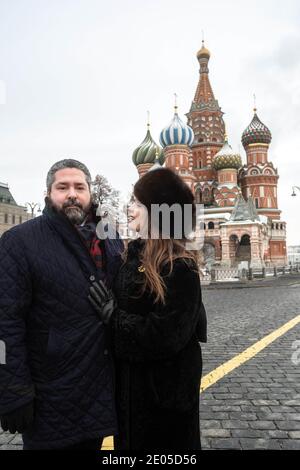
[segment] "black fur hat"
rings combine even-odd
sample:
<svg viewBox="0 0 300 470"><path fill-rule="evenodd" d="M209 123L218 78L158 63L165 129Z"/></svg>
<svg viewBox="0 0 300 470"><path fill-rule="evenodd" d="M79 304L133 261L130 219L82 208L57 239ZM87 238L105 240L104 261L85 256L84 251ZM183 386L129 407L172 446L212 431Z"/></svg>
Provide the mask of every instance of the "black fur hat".
<svg viewBox="0 0 300 470"><path fill-rule="evenodd" d="M146 206L150 219L151 217L151 205L155 204L156 205L166 204L170 207L176 204L180 204L182 216L180 223L181 223L182 233L189 234L195 227L195 218L196 210L194 196L191 190L181 177L169 168L159 168L152 171L149 171L138 180L134 187L134 195L140 202ZM174 239L174 233L175 229L174 222L174 215L171 211L170 228L170 237ZM184 212L185 208L184 205L191 205L192 212L192 216L191 220L187 220L188 212ZM162 224L160 219L159 224L159 233L162 233Z"/></svg>

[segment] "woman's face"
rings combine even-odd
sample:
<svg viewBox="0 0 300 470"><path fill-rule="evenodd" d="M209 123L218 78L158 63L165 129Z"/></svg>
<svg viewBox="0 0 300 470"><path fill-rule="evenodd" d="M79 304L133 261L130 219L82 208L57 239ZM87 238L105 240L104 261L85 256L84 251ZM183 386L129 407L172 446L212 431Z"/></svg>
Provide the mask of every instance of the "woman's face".
<svg viewBox="0 0 300 470"><path fill-rule="evenodd" d="M127 216L128 222L128 228L135 231L140 233L140 235L146 237L148 232L148 213L147 209L134 195L132 201L129 203L128 208Z"/></svg>

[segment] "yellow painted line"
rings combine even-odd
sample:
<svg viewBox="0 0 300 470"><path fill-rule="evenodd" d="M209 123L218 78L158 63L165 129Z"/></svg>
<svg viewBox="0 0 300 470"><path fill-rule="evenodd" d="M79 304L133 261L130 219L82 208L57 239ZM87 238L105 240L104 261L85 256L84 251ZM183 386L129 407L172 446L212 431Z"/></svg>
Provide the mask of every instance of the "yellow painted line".
<svg viewBox="0 0 300 470"><path fill-rule="evenodd" d="M274 341L291 329L300 323L300 314L293 319L260 340L230 360L224 363L202 378L201 382L200 393L201 393L218 381L226 375L252 358ZM104 439L101 450L114 450L113 436L109 436Z"/></svg>
<svg viewBox="0 0 300 470"><path fill-rule="evenodd" d="M252 345L241 353L234 357L230 360L224 363L202 378L201 382L200 393L206 390L206 389L214 384L226 375L249 360L261 351L278 338L294 327L300 323L300 314L279 328Z"/></svg>

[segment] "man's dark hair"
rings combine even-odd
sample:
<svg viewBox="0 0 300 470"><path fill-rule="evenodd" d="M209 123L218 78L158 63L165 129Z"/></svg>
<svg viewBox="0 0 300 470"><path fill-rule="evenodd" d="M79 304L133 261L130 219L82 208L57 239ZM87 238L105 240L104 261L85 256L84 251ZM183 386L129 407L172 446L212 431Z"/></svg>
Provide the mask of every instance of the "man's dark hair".
<svg viewBox="0 0 300 470"><path fill-rule="evenodd" d="M87 183L90 189L91 181L91 175L87 167L82 163L76 160L72 159L64 159L60 161L59 161L52 165L52 166L48 172L47 176L46 181L47 192L49 193L51 189L52 185L55 180L55 173L60 170L62 169L69 168L75 168L80 170L85 174Z"/></svg>

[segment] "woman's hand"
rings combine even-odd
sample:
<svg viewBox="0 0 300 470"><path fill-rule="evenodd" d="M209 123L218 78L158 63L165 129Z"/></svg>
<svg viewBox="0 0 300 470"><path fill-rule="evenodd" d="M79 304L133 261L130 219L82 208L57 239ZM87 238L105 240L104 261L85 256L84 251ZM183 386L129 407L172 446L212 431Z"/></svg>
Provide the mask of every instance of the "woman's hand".
<svg viewBox="0 0 300 470"><path fill-rule="evenodd" d="M90 288L90 295L88 296L89 300L93 306L103 322L103 323L107 325L111 319L113 314L117 307L115 299L111 290L108 290L104 283L100 280L99 282L94 282Z"/></svg>

